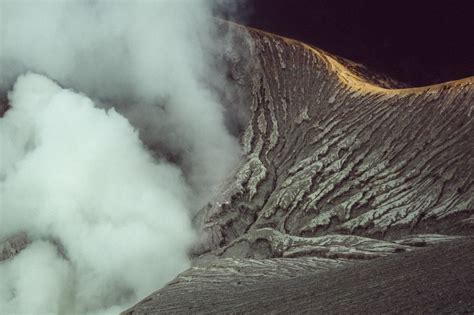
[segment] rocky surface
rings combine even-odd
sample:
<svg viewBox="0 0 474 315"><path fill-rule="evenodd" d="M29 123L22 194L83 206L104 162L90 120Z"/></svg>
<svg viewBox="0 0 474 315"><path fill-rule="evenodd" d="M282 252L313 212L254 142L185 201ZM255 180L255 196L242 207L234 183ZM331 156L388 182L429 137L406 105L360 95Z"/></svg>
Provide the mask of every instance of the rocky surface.
<svg viewBox="0 0 474 315"><path fill-rule="evenodd" d="M371 73L362 67L304 44L263 32L231 25L235 32L234 43L242 51L229 54L229 73L245 107L238 110L248 113L249 120L240 136L245 158L212 202L198 213L194 221L206 235L194 252L194 266L180 275L166 287L154 293L124 313L141 314L179 312L205 313L371 312L472 312L474 297L470 289L473 285L472 260L474 220L474 77L427 87L406 88L393 81Z"/></svg>
<svg viewBox="0 0 474 315"><path fill-rule="evenodd" d="M213 250L229 243L246 232L262 228L272 228L287 234L310 236L338 233L353 234L381 238L439 230L458 232L465 227L455 225L472 215L474 206L473 166L474 162L473 121L473 78L425 88L403 89L388 89L377 86L358 76L324 53L304 45L256 31L250 31L255 66L245 81L250 92L249 107L251 119L242 137L242 144L247 158L222 196L200 213L199 221L211 235L206 250Z"/></svg>
<svg viewBox="0 0 474 315"><path fill-rule="evenodd" d="M27 247L30 242L26 233L22 233L20 234L14 235L5 240L4 239L1 243L0 241L0 262L4 260L6 260L14 256L19 252L25 248Z"/></svg>

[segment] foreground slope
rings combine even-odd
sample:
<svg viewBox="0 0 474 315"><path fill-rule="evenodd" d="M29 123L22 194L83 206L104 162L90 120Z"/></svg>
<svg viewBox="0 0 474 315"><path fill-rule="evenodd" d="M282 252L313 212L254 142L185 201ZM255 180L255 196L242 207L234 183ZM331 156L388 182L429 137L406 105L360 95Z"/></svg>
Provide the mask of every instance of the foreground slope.
<svg viewBox="0 0 474 315"><path fill-rule="evenodd" d="M396 255L371 261L347 263L325 271L316 269L302 271L295 268L295 275L290 278L280 275L269 276L262 273L259 279L251 283L247 283L228 270L228 277L224 278L217 268L207 268L205 274L196 267L191 282L182 275L178 281L170 283L166 288L144 300L125 314L133 314L204 313L209 314L236 313L276 313L280 314L299 313L367 313L374 314L397 313L461 313L474 311L474 277L472 261L474 257L474 239L465 241L449 242L439 246Z"/></svg>

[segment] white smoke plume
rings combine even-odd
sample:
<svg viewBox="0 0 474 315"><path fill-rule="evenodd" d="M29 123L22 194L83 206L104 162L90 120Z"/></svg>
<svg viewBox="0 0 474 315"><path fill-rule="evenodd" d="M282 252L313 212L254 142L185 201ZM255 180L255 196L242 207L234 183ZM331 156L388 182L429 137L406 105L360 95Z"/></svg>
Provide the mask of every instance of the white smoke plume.
<svg viewBox="0 0 474 315"><path fill-rule="evenodd" d="M211 67L216 51L223 48L217 44L215 26L211 14L214 2L201 0L116 0L80 0L76 1L56 0L1 0L1 10L0 89L7 90L18 74L29 71L45 74L66 87L74 89L113 105L128 116L137 127L151 129L152 136L150 141L165 148L173 154L185 157L181 164L188 170L188 177L195 189L213 186L226 174L238 158L238 146L236 140L228 135L223 124L223 110L216 97L206 86L206 82L222 80L221 74Z"/></svg>
<svg viewBox="0 0 474 315"><path fill-rule="evenodd" d="M116 313L164 284L189 265L187 253L196 237L190 222L192 213L200 207L212 191L229 173L239 158L239 142L226 131L223 108L216 93L210 86L225 87L213 60L223 44L215 40L216 30L212 17L213 3L199 0L75 1L19 1L0 0L0 91L12 90L8 93L9 109L0 121L0 241L25 231L32 243L14 257L0 263L0 313L51 313L55 314Z"/></svg>

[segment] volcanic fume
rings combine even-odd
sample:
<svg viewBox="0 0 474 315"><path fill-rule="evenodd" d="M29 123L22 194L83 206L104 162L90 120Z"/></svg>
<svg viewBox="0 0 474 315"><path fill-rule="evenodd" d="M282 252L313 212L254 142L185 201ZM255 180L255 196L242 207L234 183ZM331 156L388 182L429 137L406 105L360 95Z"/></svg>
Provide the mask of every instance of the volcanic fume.
<svg viewBox="0 0 474 315"><path fill-rule="evenodd" d="M14 257L0 262L0 313L116 313L166 282L188 266L187 252L197 236L191 225L191 214L206 202L215 187L237 163L240 153L238 142L227 130L224 120L224 109L220 102L225 82L216 65L216 54L224 49L225 41L214 42L215 23L211 16L213 4L207 1L145 1L123 2L101 1L1 1L0 91L8 93L8 110L0 120L0 241L22 233L27 234L30 244Z"/></svg>

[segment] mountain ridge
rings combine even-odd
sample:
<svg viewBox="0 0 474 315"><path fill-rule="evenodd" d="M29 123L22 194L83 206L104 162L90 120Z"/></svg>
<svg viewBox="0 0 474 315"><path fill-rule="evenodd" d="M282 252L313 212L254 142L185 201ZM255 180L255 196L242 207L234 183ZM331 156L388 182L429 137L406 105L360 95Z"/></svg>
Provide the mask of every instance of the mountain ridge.
<svg viewBox="0 0 474 315"><path fill-rule="evenodd" d="M360 305L343 303L324 306L328 297L311 299L300 305L287 302L311 292L324 296L314 285L294 285L291 297L277 289L301 273L312 283L345 266L355 273L372 264L375 279L382 295L391 290L382 280L383 271L377 267L391 261L400 263L399 255L409 255L417 267L441 268L419 249L428 246L431 254L468 241L474 232L474 183L472 171L474 167L474 126L472 114L474 94L474 77L423 87L393 88L400 85L381 76L371 75L368 71L349 61L342 61L306 44L265 32L232 24L222 23L221 27L230 28L234 35L233 43L240 55L228 57L229 73L249 119L240 137L245 157L213 200L196 215L195 224L202 229L204 237L194 250L193 266L163 288L128 310L124 314L144 314L152 312L259 312L310 311L319 302L321 311L342 312L344 304L360 311L371 300L359 300ZM461 294L466 286L454 286L446 269L440 279L462 296L455 306L440 306L439 310L462 311L472 310L471 296ZM431 308L426 301L419 305L402 292L398 292L397 303L407 297L406 312ZM390 305L399 310L400 305L384 299L373 311L389 311ZM459 264L461 270L470 264L469 253L462 253ZM396 279L403 278L405 270L398 268L392 276ZM427 289L428 296L435 296L440 287L434 286ZM346 302L357 295L357 290L345 293ZM359 291L369 284L368 279L359 279ZM415 281L429 281L425 274L419 274ZM323 285L331 285L328 279ZM216 292L227 292L222 296Z"/></svg>

